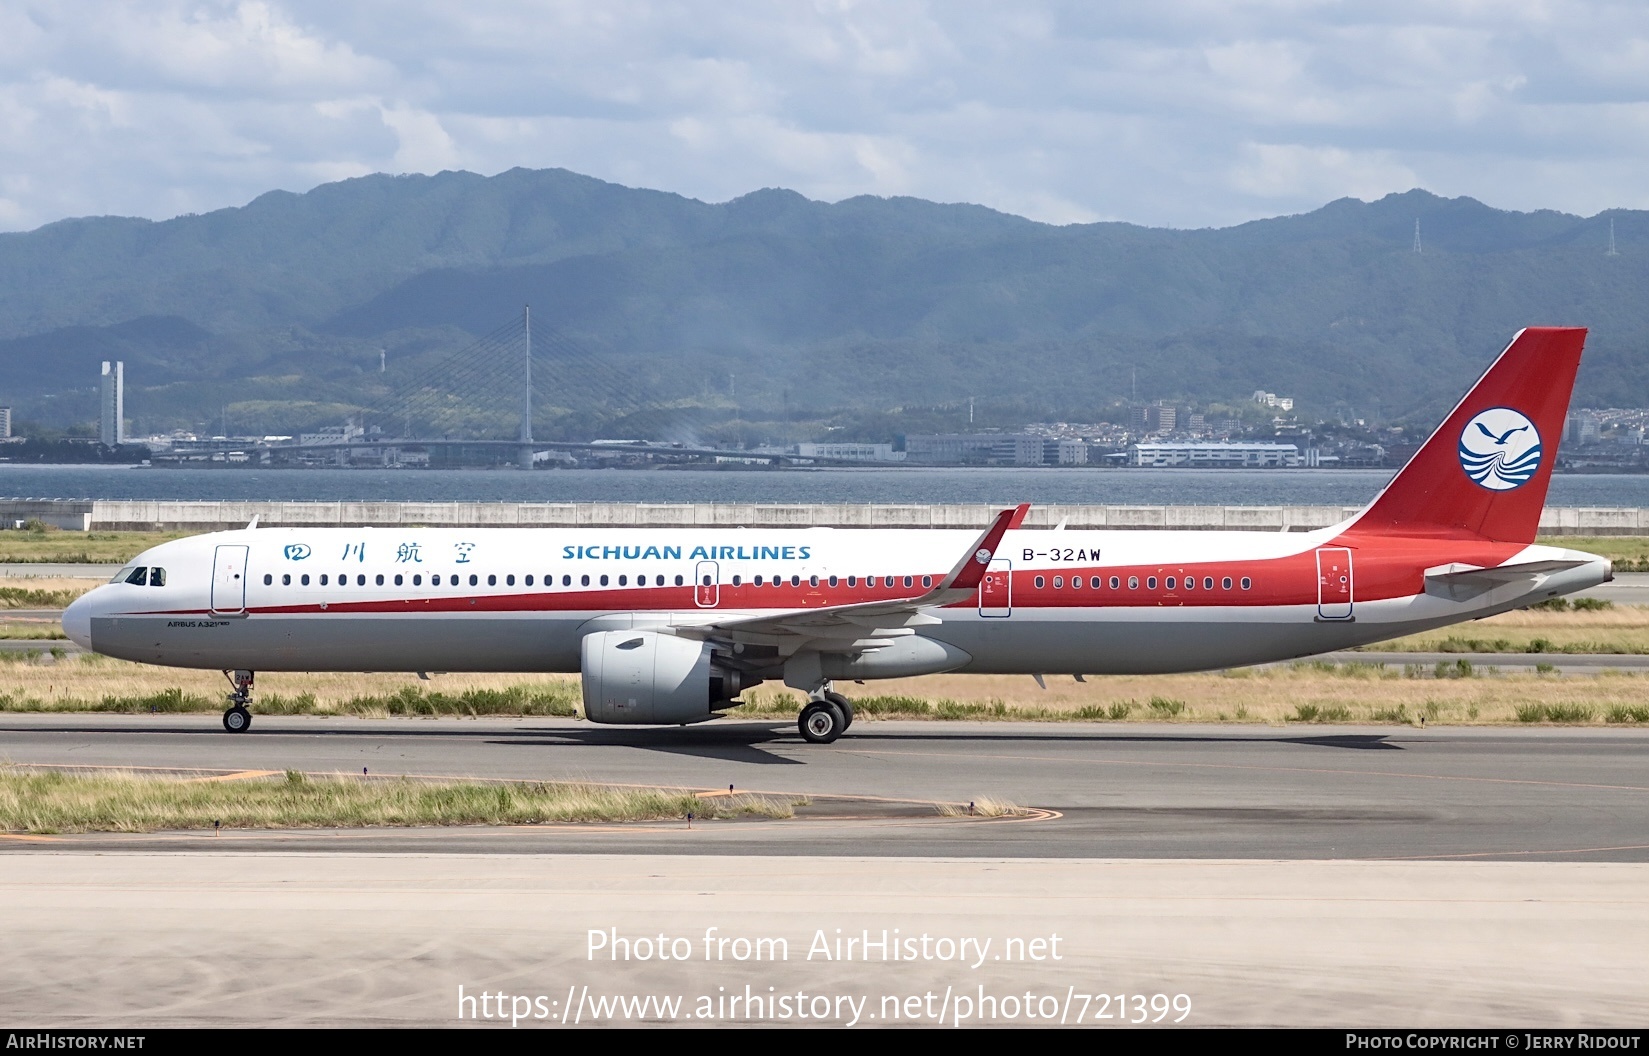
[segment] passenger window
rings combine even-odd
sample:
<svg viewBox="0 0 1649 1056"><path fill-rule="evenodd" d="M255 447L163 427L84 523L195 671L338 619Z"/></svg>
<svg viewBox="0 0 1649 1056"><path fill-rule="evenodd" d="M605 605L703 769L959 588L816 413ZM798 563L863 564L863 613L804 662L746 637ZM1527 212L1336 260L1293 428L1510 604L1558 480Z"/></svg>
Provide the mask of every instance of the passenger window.
<svg viewBox="0 0 1649 1056"><path fill-rule="evenodd" d="M791 576L790 585L797 588L800 584L800 579L799 575L794 574Z"/></svg>
<svg viewBox="0 0 1649 1056"><path fill-rule="evenodd" d="M564 574L562 578L562 586L570 586L572 581L570 575Z"/></svg>
<svg viewBox="0 0 1649 1056"><path fill-rule="evenodd" d="M922 587L927 588L932 586L932 576L922 576Z"/></svg>
<svg viewBox="0 0 1649 1056"><path fill-rule="evenodd" d="M1111 589L1119 589L1120 578L1115 576L1110 577L1109 585Z"/></svg>
<svg viewBox="0 0 1649 1056"><path fill-rule="evenodd" d="M741 575L735 574L732 578L732 585L736 587L741 585L742 579Z"/></svg>
<svg viewBox="0 0 1649 1056"><path fill-rule="evenodd" d="M830 587L834 587L838 586L839 581L837 576L832 575L828 577L827 583Z"/></svg>
<svg viewBox="0 0 1649 1056"><path fill-rule="evenodd" d="M1091 577L1091 588L1097 590L1102 588L1102 578L1097 576ZM1113 588L1116 584L1114 578L1112 584Z"/></svg>
<svg viewBox="0 0 1649 1056"><path fill-rule="evenodd" d="M272 585L273 578L271 574L265 574L263 578L263 582L265 586Z"/></svg>
<svg viewBox="0 0 1649 1056"><path fill-rule="evenodd" d="M469 575L469 586L478 586L478 576L473 573ZM603 582L605 582L605 577L603 577Z"/></svg>
<svg viewBox="0 0 1649 1056"><path fill-rule="evenodd" d="M291 578L290 574L283 574L282 579L282 585L287 586L291 585Z"/></svg>
<svg viewBox="0 0 1649 1056"><path fill-rule="evenodd" d="M319 577L319 585L323 586L328 585L328 574L321 574Z"/></svg>
<svg viewBox="0 0 1649 1056"><path fill-rule="evenodd" d="M684 585L684 577L679 574L675 576L674 582L676 586L680 586Z"/></svg>
<svg viewBox="0 0 1649 1056"><path fill-rule="evenodd" d="M300 579L301 585L306 586L310 585L310 578L309 574L303 574Z"/></svg>
<svg viewBox="0 0 1649 1056"><path fill-rule="evenodd" d="M662 574L655 576L655 585L661 587L665 585L665 578Z"/></svg>
<svg viewBox="0 0 1649 1056"><path fill-rule="evenodd" d="M146 585L148 570L146 566L134 569L127 577L126 582L131 585Z"/></svg>
<svg viewBox="0 0 1649 1056"><path fill-rule="evenodd" d="M1139 583L1138 577L1130 576L1128 579L1128 586L1130 590L1134 590L1138 589Z"/></svg>
<svg viewBox="0 0 1649 1056"><path fill-rule="evenodd" d="M511 586L515 585L515 577L512 573L506 576L506 585ZM530 576L529 579L530 582Z"/></svg>
<svg viewBox="0 0 1649 1056"><path fill-rule="evenodd" d="M1214 581L1212 577L1204 577L1203 582L1203 589L1208 590L1213 589Z"/></svg>
<svg viewBox="0 0 1649 1056"><path fill-rule="evenodd" d="M497 583L497 578L495 574L489 574L487 578L487 584L494 587Z"/></svg>
<svg viewBox="0 0 1649 1056"><path fill-rule="evenodd" d="M586 586L590 586L590 578L588 574L586 574L581 576L581 585Z"/></svg>
<svg viewBox="0 0 1649 1056"><path fill-rule="evenodd" d="M1053 587L1056 589L1061 589L1064 585L1064 576L1055 576L1053 579Z"/></svg>
<svg viewBox="0 0 1649 1056"><path fill-rule="evenodd" d="M1223 577L1222 582L1222 588L1228 590L1232 588L1232 581L1231 577Z"/></svg>
<svg viewBox="0 0 1649 1056"><path fill-rule="evenodd" d="M1034 584L1036 588L1043 588L1045 585L1045 578L1039 574L1034 580Z"/></svg>
<svg viewBox="0 0 1649 1056"><path fill-rule="evenodd" d="M1247 590L1251 588L1252 582L1249 577L1242 577L1241 581L1241 587L1243 590Z"/></svg>
<svg viewBox="0 0 1649 1056"><path fill-rule="evenodd" d="M1169 590L1174 590L1176 586L1176 577L1171 576L1166 578L1165 587Z"/></svg>
<svg viewBox="0 0 1649 1056"><path fill-rule="evenodd" d="M358 587L362 587L366 586L366 575L363 571L363 573L355 577L355 585ZM380 576L378 582L382 583L384 581Z"/></svg>
<svg viewBox="0 0 1649 1056"><path fill-rule="evenodd" d="M850 587L857 587L857 578L854 574L847 577L847 585Z"/></svg>
<svg viewBox="0 0 1649 1056"><path fill-rule="evenodd" d="M412 581L414 586L422 586L422 578L421 574L415 574Z"/></svg>
<svg viewBox="0 0 1649 1056"><path fill-rule="evenodd" d="M375 585L382 586L385 582L385 578L383 574L377 574L375 577Z"/></svg>
<svg viewBox="0 0 1649 1056"><path fill-rule="evenodd" d="M627 575L622 574L618 576L618 586L624 586L628 585Z"/></svg>
<svg viewBox="0 0 1649 1056"><path fill-rule="evenodd" d="M702 580L702 584L705 586L712 586L712 577L706 573Z"/></svg>
<svg viewBox="0 0 1649 1056"><path fill-rule="evenodd" d="M884 586L890 588L895 587L895 577L891 576L886 576L884 579Z"/></svg>
<svg viewBox="0 0 1649 1056"><path fill-rule="evenodd" d="M809 577L809 585L815 588L819 586L819 577L815 575Z"/></svg>
<svg viewBox="0 0 1649 1056"><path fill-rule="evenodd" d="M603 573L599 578L599 585L606 586L609 584L609 576Z"/></svg>
<svg viewBox="0 0 1649 1056"><path fill-rule="evenodd" d="M1082 577L1078 576L1073 576L1070 581L1072 589L1081 589L1083 585Z"/></svg>
<svg viewBox="0 0 1649 1056"><path fill-rule="evenodd" d="M404 575L397 573L394 578L394 585L401 586L404 584Z"/></svg>
<svg viewBox="0 0 1649 1056"><path fill-rule="evenodd" d="M756 575L753 580L753 585L758 587L763 585L764 580L762 575Z"/></svg>
<svg viewBox="0 0 1649 1056"><path fill-rule="evenodd" d="M1148 590L1155 590L1157 587L1157 577L1152 576L1147 578L1146 582Z"/></svg>
<svg viewBox="0 0 1649 1056"><path fill-rule="evenodd" d="M903 577L903 582L904 586L908 588L913 586L913 577L909 576Z"/></svg>
<svg viewBox="0 0 1649 1056"><path fill-rule="evenodd" d="M1196 586L1196 581L1195 577L1187 576L1184 581L1184 587L1187 591L1194 590Z"/></svg>

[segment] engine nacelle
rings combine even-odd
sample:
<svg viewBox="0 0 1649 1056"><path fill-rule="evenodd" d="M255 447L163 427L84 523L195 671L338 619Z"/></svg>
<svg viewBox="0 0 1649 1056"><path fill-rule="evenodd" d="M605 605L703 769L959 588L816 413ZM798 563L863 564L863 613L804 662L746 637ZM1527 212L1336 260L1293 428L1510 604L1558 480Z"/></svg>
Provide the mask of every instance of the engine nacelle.
<svg viewBox="0 0 1649 1056"><path fill-rule="evenodd" d="M613 724L685 724L713 718L715 712L735 705L736 694L761 682L717 662L717 655L711 644L653 631L603 631L586 635L581 642L582 686L585 716L593 722Z"/></svg>

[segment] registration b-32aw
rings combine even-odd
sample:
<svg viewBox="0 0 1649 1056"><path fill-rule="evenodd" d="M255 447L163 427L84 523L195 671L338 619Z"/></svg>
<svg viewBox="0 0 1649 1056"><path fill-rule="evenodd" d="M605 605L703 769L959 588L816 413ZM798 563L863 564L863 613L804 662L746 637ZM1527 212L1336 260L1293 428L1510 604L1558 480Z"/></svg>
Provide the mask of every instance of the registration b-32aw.
<svg viewBox="0 0 1649 1056"><path fill-rule="evenodd" d="M254 671L459 671L580 673L586 718L615 724L689 724L718 717L747 689L770 679L807 693L797 724L804 739L828 744L850 727L854 709L835 684L947 672L1090 675L1195 671L1276 661L1358 646L1512 609L1600 584L1613 576L1607 559L1534 541L1585 336L1581 328L1529 328L1521 331L1412 459L1367 507L1342 524L1311 532L1034 530L1022 527L1027 507L1003 508L986 530L842 529L438 529L252 528L159 544L65 611L69 637L97 653L145 663L225 670L234 686L223 724L234 733L249 729Z"/></svg>

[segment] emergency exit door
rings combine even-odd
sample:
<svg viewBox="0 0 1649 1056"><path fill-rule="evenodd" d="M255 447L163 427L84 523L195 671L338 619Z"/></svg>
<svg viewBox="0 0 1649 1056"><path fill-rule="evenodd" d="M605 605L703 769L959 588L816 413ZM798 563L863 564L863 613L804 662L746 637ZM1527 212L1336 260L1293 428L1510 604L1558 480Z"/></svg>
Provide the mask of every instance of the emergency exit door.
<svg viewBox="0 0 1649 1056"><path fill-rule="evenodd" d="M1348 620L1352 618L1353 600L1352 552L1345 548L1320 548L1316 552L1319 594L1319 618L1325 620Z"/></svg>
<svg viewBox="0 0 1649 1056"><path fill-rule="evenodd" d="M978 598L979 614L983 617L1005 618L1011 615L1011 559L994 559L980 581Z"/></svg>
<svg viewBox="0 0 1649 1056"><path fill-rule="evenodd" d="M246 567L249 547L245 545L218 545L215 551L211 595L211 611L217 615L245 615Z"/></svg>

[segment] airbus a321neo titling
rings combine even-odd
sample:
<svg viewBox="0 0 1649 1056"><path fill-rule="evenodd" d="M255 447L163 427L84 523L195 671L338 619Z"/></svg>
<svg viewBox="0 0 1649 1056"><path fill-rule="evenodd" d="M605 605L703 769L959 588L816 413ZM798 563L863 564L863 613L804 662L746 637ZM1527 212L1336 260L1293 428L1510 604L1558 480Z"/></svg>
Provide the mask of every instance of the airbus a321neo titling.
<svg viewBox="0 0 1649 1056"><path fill-rule="evenodd" d="M1603 557L1533 543L1586 332L1580 328L1529 328L1520 332L1408 464L1366 508L1344 523L1312 532L1027 530L1021 527L1027 506L1001 510L987 530L837 529L493 529L255 528L208 534L157 545L68 608L62 624L71 639L100 654L153 664L226 670L233 687L224 728L246 731L255 671L580 672L585 717L604 724L687 724L715 718L749 688L771 679L809 694L798 721L805 740L828 744L852 725L853 708L836 683L948 672L1050 674L1166 673L1249 665L1362 645L1524 606L1606 582L1613 568Z"/></svg>

